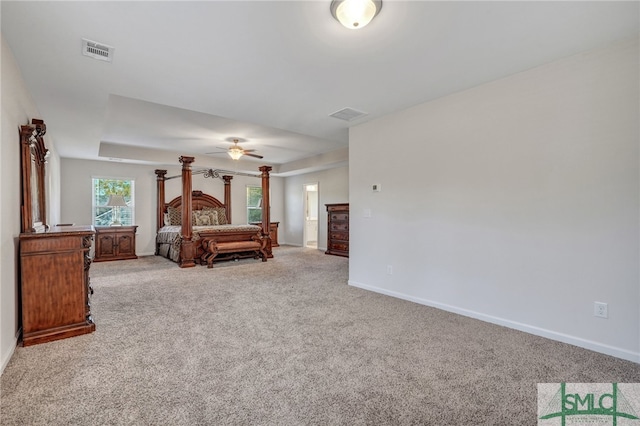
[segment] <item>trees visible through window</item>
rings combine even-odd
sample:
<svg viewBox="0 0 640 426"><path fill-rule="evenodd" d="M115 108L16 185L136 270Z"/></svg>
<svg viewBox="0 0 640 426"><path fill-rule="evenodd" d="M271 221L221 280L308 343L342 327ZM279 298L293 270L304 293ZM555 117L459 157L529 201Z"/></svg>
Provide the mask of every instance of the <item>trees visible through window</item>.
<svg viewBox="0 0 640 426"><path fill-rule="evenodd" d="M109 226L115 222L124 225L134 225L134 180L128 179L106 178L92 178L93 193L92 202L93 224L97 226ZM107 205L112 194L114 196L121 195L124 199L126 206L119 206L113 207Z"/></svg>
<svg viewBox="0 0 640 426"><path fill-rule="evenodd" d="M260 222L262 219L262 186L247 185L247 223L256 222Z"/></svg>

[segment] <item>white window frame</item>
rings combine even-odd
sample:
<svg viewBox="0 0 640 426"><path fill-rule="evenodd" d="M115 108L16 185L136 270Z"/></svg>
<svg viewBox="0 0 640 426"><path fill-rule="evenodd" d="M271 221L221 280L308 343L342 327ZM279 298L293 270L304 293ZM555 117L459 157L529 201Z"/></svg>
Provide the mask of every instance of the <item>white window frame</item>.
<svg viewBox="0 0 640 426"><path fill-rule="evenodd" d="M246 213L247 223L252 222L257 222L255 221L250 221L250 210L260 210L260 222L262 215L262 185L248 184L247 183L245 192L246 208ZM260 189L261 193L260 204L259 206L249 206L249 192L250 188L256 188Z"/></svg>

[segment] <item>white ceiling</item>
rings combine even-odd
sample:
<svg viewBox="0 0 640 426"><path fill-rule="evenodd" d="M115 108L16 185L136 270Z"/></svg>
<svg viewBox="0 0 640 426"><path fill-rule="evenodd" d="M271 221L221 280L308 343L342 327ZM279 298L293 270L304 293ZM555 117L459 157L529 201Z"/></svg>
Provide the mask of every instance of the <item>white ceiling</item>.
<svg viewBox="0 0 640 426"><path fill-rule="evenodd" d="M273 1L57 2L1 1L1 30L17 61L61 157L107 160L113 158L129 161L177 165L177 155L195 155L197 164L223 167L231 162L222 155L205 155L229 146L229 138L240 138L244 149L256 149L265 159L243 158L235 167L254 171L258 164L270 164L283 175L344 163L347 159L348 127L403 109L621 39L639 36L639 2L484 2L384 1L381 13L366 27L356 31L343 28L329 13L329 1ZM98 61L81 55L82 37L115 47L113 63ZM369 113L349 123L328 116L345 106Z"/></svg>

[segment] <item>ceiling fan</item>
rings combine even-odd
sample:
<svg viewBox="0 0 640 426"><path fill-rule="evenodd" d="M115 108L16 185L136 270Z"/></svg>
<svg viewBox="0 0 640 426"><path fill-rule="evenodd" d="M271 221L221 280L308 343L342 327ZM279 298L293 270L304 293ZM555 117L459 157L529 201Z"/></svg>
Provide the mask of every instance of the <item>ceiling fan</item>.
<svg viewBox="0 0 640 426"><path fill-rule="evenodd" d="M222 148L217 149L222 149L226 151L233 160L239 160L243 155L258 158L262 160L263 156L257 154L253 154L254 149L246 150L238 145L239 139L232 139L233 146L228 149ZM222 152L210 152L209 154L218 154Z"/></svg>

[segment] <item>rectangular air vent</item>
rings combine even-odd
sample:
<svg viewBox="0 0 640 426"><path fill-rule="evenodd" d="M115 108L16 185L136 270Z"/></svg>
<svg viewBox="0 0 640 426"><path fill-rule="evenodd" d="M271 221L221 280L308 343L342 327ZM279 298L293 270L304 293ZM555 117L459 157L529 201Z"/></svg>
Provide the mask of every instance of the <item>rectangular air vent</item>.
<svg viewBox="0 0 640 426"><path fill-rule="evenodd" d="M82 54L93 58L99 60L111 62L115 48L107 45L86 39L82 39Z"/></svg>
<svg viewBox="0 0 640 426"><path fill-rule="evenodd" d="M367 113L350 108L345 108L330 114L330 116L335 118L347 121L351 121L358 118L365 116Z"/></svg>

